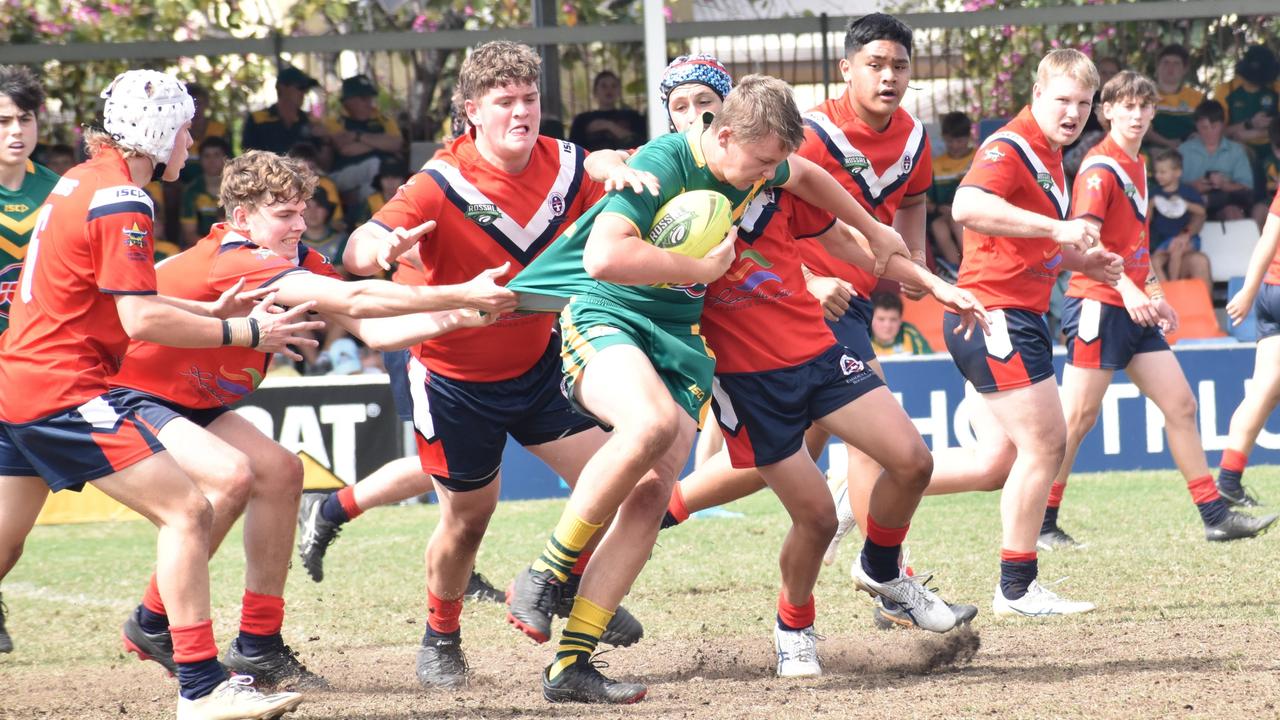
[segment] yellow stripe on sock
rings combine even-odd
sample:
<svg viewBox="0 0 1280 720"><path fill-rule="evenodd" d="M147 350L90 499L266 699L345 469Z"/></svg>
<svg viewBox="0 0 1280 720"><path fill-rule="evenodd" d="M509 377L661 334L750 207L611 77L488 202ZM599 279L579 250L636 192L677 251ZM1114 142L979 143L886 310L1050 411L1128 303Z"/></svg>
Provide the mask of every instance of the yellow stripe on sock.
<svg viewBox="0 0 1280 720"><path fill-rule="evenodd" d="M576 562L582 550L595 534L602 527L602 523L590 523L578 517L570 508L566 507L559 522L552 535L548 540L539 559L533 563L533 569L538 572L549 570L553 572L559 580L564 581L568 579L568 571Z"/></svg>
<svg viewBox="0 0 1280 720"><path fill-rule="evenodd" d="M566 668L581 660L589 659L614 614L579 594L576 598L568 620L563 630L558 649L556 659L548 671L548 676L552 681Z"/></svg>

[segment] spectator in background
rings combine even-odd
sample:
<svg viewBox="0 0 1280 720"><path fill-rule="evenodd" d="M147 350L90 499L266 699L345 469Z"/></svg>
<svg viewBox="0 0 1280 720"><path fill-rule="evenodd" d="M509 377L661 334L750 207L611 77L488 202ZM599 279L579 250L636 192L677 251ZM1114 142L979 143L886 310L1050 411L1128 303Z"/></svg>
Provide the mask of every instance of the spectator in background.
<svg viewBox="0 0 1280 720"><path fill-rule="evenodd" d="M1253 209L1253 218L1258 225L1260 233L1269 214L1270 203L1280 190L1280 122L1273 122L1268 129L1269 145L1259 164L1258 191L1256 195L1256 203Z"/></svg>
<svg viewBox="0 0 1280 720"><path fill-rule="evenodd" d="M933 352L924 336L912 325L902 320L904 306L901 297L895 292L877 292L872 295L873 313L871 323L872 344L878 359L895 354L929 354Z"/></svg>
<svg viewBox="0 0 1280 720"><path fill-rule="evenodd" d="M230 147L226 124L218 120L209 118L207 114L210 104L210 94L207 88L197 83L187 83L187 90L194 100L195 112L192 121L190 130L193 141L192 155L198 154L203 147L203 143L206 139L215 137L223 139Z"/></svg>
<svg viewBox="0 0 1280 720"><path fill-rule="evenodd" d="M309 90L319 86L318 81L292 66L284 66L280 71L276 82L277 102L266 109L253 112L248 115L243 128L241 145L242 151L258 149L286 155L297 143L304 142L315 144L324 134L323 126L319 123L313 124L302 108Z"/></svg>
<svg viewBox="0 0 1280 720"><path fill-rule="evenodd" d="M408 177L407 165L394 161L387 161L382 163L380 170L374 181L374 192L367 198L355 223L357 227L369 221L376 212L381 209L384 204L394 196L399 187L405 183Z"/></svg>
<svg viewBox="0 0 1280 720"><path fill-rule="evenodd" d="M1233 220L1247 217L1253 205L1254 174L1244 146L1224 136L1224 110L1218 102L1207 100L1198 105L1195 112L1195 133L1177 148L1182 157L1183 179L1204 197L1208 220Z"/></svg>
<svg viewBox="0 0 1280 720"><path fill-rule="evenodd" d="M338 118L326 121L327 131L336 153L334 167L330 175L340 192L355 206L362 204L373 191L372 183L384 160L404 160L403 138L399 127L394 120L383 115L376 107L377 88L366 75L361 74L343 79L341 96L342 112Z"/></svg>
<svg viewBox="0 0 1280 720"><path fill-rule="evenodd" d="M1175 150L1163 150L1155 158L1155 187L1150 190L1151 204L1149 231L1150 235L1151 265L1160 281L1193 278L1202 279L1211 289L1210 261L1200 250L1199 230L1203 227L1206 217L1203 197L1194 187L1182 181L1183 163L1181 155Z"/></svg>
<svg viewBox="0 0 1280 720"><path fill-rule="evenodd" d="M1250 147L1257 153L1265 152L1268 143L1268 129L1277 115L1277 102L1280 97L1280 84L1276 81L1280 73L1280 64L1271 50L1263 45L1256 45L1248 48L1243 57L1235 66L1235 78L1215 88L1214 97L1225 110L1226 136Z"/></svg>
<svg viewBox="0 0 1280 720"><path fill-rule="evenodd" d="M1158 92L1156 110L1152 125L1146 137L1147 146L1160 148L1175 149L1195 131L1194 110L1205 98L1202 92L1183 83L1190 67L1190 55L1184 46L1172 44L1161 49L1157 59L1155 78Z"/></svg>
<svg viewBox="0 0 1280 720"><path fill-rule="evenodd" d="M190 182L182 194L180 223L181 227L181 243L184 248L191 247L202 238L209 234L214 224L225 220L225 214L219 200L223 170L226 162L232 155L230 146L224 137L210 135L202 144L198 160L200 171Z"/></svg>
<svg viewBox="0 0 1280 720"><path fill-rule="evenodd" d="M347 233L336 231L330 223L334 207L325 191L317 186L314 194L307 204L303 214L307 227L301 238L301 242L309 249L320 252L334 264L335 268L341 271L342 253L348 237Z"/></svg>
<svg viewBox="0 0 1280 720"><path fill-rule="evenodd" d="M616 73L606 70L596 75L593 84L593 96L597 108L574 117L569 136L570 141L590 151L609 149L632 149L644 144L648 140L644 116L635 110L620 105L622 87L620 79Z"/></svg>
<svg viewBox="0 0 1280 720"><path fill-rule="evenodd" d="M940 122L945 152L933 158L933 180L928 197L931 206L930 233L933 243L935 265L939 265L947 271L953 280L960 263L962 230L951 216L951 204L960 181L971 165L975 152L972 137L972 122L963 112L951 112L942 116Z"/></svg>
<svg viewBox="0 0 1280 720"><path fill-rule="evenodd" d="M324 173L320 166L319 152L313 144L304 142L296 144L288 150L288 156L304 162L317 177L317 190L323 190L332 209L329 223L335 231L343 231L347 228L340 193L334 181Z"/></svg>
<svg viewBox="0 0 1280 720"><path fill-rule="evenodd" d="M1073 179L1088 151L1104 139L1107 133L1100 120L1101 112L1100 89L1122 69L1120 61L1113 57L1104 57L1095 61L1101 83L1093 96L1091 112L1087 116L1084 129L1076 141L1063 149L1063 161L1064 171L1068 179Z"/></svg>
<svg viewBox="0 0 1280 720"><path fill-rule="evenodd" d="M45 160L44 164L48 169L61 176L77 163L75 151L70 145L62 144L54 144L49 147L45 154Z"/></svg>

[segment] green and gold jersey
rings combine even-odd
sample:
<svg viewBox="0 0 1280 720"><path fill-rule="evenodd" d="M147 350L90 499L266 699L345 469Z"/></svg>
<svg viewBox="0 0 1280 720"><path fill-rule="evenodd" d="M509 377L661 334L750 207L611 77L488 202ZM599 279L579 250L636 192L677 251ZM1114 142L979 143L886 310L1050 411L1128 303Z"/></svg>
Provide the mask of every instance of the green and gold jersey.
<svg viewBox="0 0 1280 720"><path fill-rule="evenodd" d="M21 185L16 191L0 186L0 334L8 327L9 307L12 296L17 290L19 277L31 232L36 222L37 212L54 186L60 180L59 176L46 168L28 160L25 176Z"/></svg>
<svg viewBox="0 0 1280 720"><path fill-rule="evenodd" d="M698 141L704 128L699 127L686 134L669 134L650 141L629 160L630 167L651 173L658 179L661 188L659 197L629 190L610 193L593 206L507 285L515 291L558 297L593 297L628 308L656 322L691 325L698 322L706 289L704 285L638 286L622 285L595 280L588 275L583 266L583 252L596 218L605 213L621 217L634 226L641 239L647 237L659 209L673 197L687 191L705 189L720 192L730 199L735 225L750 202L762 189L785 184L790 176L789 164L784 160L770 181L759 181L744 191L717 179L708 166Z"/></svg>

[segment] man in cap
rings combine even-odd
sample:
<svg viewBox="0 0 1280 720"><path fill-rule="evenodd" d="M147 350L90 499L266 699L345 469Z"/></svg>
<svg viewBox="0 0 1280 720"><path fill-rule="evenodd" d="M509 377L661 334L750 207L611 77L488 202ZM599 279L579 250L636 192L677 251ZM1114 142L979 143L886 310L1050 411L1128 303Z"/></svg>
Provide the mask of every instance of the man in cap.
<svg viewBox="0 0 1280 720"><path fill-rule="evenodd" d="M279 71L276 84L277 102L266 109L252 112L245 121L241 142L242 150L261 149L284 155L298 142L314 142L323 134L323 127L317 124L313 126L309 117L302 109L308 91L320 85L317 81L294 66L285 66Z"/></svg>
<svg viewBox="0 0 1280 720"><path fill-rule="evenodd" d="M377 88L367 75L360 74L343 79L341 97L342 111L339 117L326 121L326 130L331 139L336 156L333 169L330 176L344 195L349 193L354 204L362 204L373 191L372 184L381 167L383 160L403 160L403 139L400 129L394 120L383 115L376 107Z"/></svg>

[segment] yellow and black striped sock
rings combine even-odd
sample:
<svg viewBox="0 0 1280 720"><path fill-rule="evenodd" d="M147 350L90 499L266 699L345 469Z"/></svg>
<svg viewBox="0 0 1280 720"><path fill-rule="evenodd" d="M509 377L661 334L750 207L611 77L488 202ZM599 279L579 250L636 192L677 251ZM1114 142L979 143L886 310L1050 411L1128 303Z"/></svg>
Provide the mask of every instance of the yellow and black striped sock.
<svg viewBox="0 0 1280 720"><path fill-rule="evenodd" d="M548 670L548 679L553 680L568 667L579 661L586 661L591 657L614 613L579 595L575 601L568 620L562 632L554 662Z"/></svg>
<svg viewBox="0 0 1280 720"><path fill-rule="evenodd" d="M583 549L602 525L589 523L579 518L570 508L566 507L558 524L539 557L532 565L532 569L539 572L551 570L561 582L565 582Z"/></svg>

